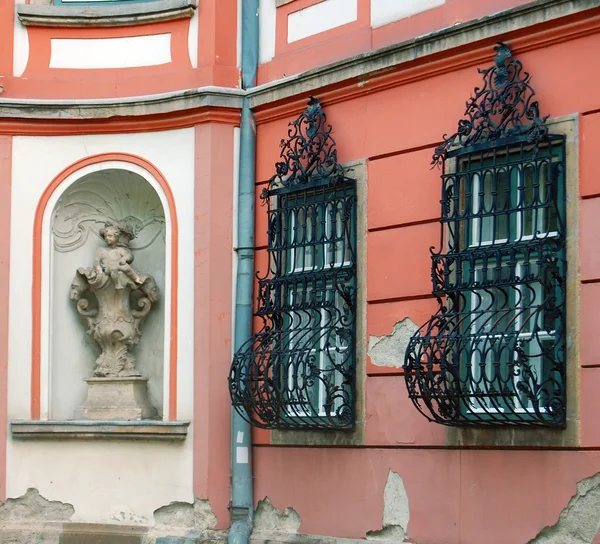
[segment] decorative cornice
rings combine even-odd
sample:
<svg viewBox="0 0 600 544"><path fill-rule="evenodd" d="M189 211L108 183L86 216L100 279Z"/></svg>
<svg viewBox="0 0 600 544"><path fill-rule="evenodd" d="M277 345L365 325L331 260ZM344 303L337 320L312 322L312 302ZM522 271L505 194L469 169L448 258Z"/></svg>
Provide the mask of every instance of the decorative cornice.
<svg viewBox="0 0 600 544"><path fill-rule="evenodd" d="M212 108L201 108L194 110L187 110L161 115L151 115L140 117L126 116L114 118L83 118L79 120L69 119L63 121L58 118L32 120L28 119L24 120L16 118L0 119L0 135L19 135L46 136L82 134L106 134L151 132L187 128L206 123L218 123L236 126L240 124L240 109Z"/></svg>
<svg viewBox="0 0 600 544"><path fill-rule="evenodd" d="M359 55L277 81L258 86L250 91L250 107L255 110L257 123L298 114L308 94L318 94L324 103L331 104L325 93L331 92L335 102L339 101L342 95L350 93L354 97L452 71L457 69L476 65L487 60L489 56L489 46L499 39L510 40L519 53L557 42L600 31L600 9L591 14L583 13L600 7L600 0L539 0L514 8L460 24L409 40ZM270 116L274 109L271 104L288 99L294 100L294 108L281 115ZM566 19L560 27L555 26L558 19L578 16L577 20ZM534 33L522 32L534 26L542 27Z"/></svg>
<svg viewBox="0 0 600 544"><path fill-rule="evenodd" d="M224 108L240 111L244 95L248 97L258 124L299 114L304 108L309 94L318 95L322 103L327 105L465 68L488 62L490 46L499 39L509 40L514 51L520 54L538 48L600 32L600 0L538 0L531 3L351 58L245 91L231 88L207 87L158 95L116 99L78 100L48 100L0 99L0 133L9 133L6 118L12 118L10 124L17 126L19 119L51 121L54 125L65 120L92 123L97 120L108 127L98 131L113 132L108 121L126 124L126 117L139 123L146 117L175 117L175 125L198 108L210 107L216 110ZM33 121L27 129L34 133L39 124Z"/></svg>
<svg viewBox="0 0 600 544"><path fill-rule="evenodd" d="M13 117L43 119L76 119L80 120L87 117L100 119L118 116L134 116L162 114L205 107L241 109L245 91L234 88L208 86L200 88L154 95L119 98L67 100L23 99L0 98L0 117Z"/></svg>
<svg viewBox="0 0 600 544"><path fill-rule="evenodd" d="M156 0L151 2L131 4L115 5L86 6L17 4L17 14L22 24L28 26L63 27L110 27L153 23L191 17L197 7L197 0Z"/></svg>

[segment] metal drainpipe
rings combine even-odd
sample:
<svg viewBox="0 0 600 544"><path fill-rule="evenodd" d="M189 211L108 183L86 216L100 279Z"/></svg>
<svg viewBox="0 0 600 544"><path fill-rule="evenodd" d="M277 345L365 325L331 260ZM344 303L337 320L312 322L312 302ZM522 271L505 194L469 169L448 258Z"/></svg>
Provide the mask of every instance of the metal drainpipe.
<svg viewBox="0 0 600 544"><path fill-rule="evenodd" d="M252 336L252 319L254 276L254 231L255 163L256 135L254 116L250 109L248 97L244 97L241 115L239 161L238 212L237 224L238 228L237 259L236 294L234 326L234 350L236 351ZM232 407L231 424L231 469L232 473L231 524L228 537L228 544L247 544L251 533L254 514L251 463L251 427ZM242 0L242 42L241 57L242 89L248 89L255 86L258 61L259 28L258 23L259 0Z"/></svg>

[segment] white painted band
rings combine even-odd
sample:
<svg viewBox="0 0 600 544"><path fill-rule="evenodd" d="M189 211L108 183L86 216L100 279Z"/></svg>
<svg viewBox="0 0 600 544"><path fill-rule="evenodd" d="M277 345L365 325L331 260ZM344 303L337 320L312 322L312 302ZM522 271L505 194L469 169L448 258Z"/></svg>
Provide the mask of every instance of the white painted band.
<svg viewBox="0 0 600 544"><path fill-rule="evenodd" d="M443 5L446 0L397 0L393 1L387 0L371 0L371 27L379 27L384 25L428 10Z"/></svg>
<svg viewBox="0 0 600 544"><path fill-rule="evenodd" d="M288 15L288 31L287 42L291 43L299 40L357 20L358 14L358 0L326 0L322 2L292 13Z"/></svg>
<svg viewBox="0 0 600 544"><path fill-rule="evenodd" d="M88 69L127 68L166 64L171 62L171 33L153 35L99 39L51 39L51 49L50 68Z"/></svg>

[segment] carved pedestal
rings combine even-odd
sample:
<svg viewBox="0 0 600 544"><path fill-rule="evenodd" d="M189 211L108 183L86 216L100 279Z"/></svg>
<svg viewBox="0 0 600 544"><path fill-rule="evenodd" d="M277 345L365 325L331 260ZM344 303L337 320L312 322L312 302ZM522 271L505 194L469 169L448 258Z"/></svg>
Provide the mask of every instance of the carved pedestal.
<svg viewBox="0 0 600 544"><path fill-rule="evenodd" d="M147 389L147 379L140 377L107 377L103 378L89 378L85 380L88 385L88 397L83 406L76 408L73 419L108 420L106 421L150 419L156 416L156 409L149 403Z"/></svg>

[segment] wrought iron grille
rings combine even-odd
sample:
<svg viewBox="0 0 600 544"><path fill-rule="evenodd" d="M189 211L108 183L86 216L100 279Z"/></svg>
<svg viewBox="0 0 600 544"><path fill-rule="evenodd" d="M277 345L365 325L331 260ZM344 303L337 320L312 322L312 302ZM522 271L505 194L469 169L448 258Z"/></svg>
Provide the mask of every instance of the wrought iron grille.
<svg viewBox="0 0 600 544"><path fill-rule="evenodd" d="M356 183L347 176L338 162L331 129L317 99L311 98L306 111L289 126L288 139L282 141L281 161L276 164L276 173L261 196L268 207L268 244L269 268L265 276L258 276L258 306L255 314L262 322L262 328L235 354L229 377L231 399L236 410L254 426L271 429L352 429L354 425L355 373L356 229Z"/></svg>
<svg viewBox="0 0 600 544"><path fill-rule="evenodd" d="M418 410L431 420L448 425L529 425L564 426L566 409L565 282L565 182L564 178L565 144L563 136L549 134L529 82L530 78L505 44L497 44L495 65L482 71L484 84L467 103L466 119L459 123L458 131L437 148L432 162L442 164L441 234L440 251L431 250L433 291L440 309L411 339L405 354L404 370L408 393Z"/></svg>

